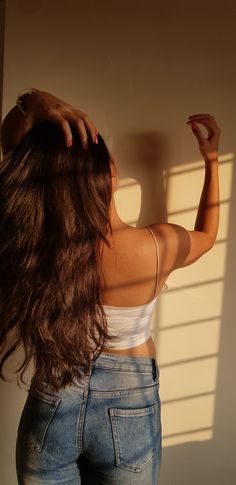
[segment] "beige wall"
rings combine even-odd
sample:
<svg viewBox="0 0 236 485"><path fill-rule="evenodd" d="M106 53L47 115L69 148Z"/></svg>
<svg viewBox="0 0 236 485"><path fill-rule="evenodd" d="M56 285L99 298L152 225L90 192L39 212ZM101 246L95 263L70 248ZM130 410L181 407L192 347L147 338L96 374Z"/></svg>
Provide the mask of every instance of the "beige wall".
<svg viewBox="0 0 236 485"><path fill-rule="evenodd" d="M147 1L78 0L58 1L7 0L4 65L3 116L11 108L20 89L31 86L47 90L88 112L108 141L114 152L120 172L121 186L116 196L120 215L128 224L141 226L154 222L169 221L193 228L198 203L203 181L203 167L195 139L186 123L187 117L195 113L213 113L222 130L220 153L221 216L219 234L214 248L193 265L172 274L167 281L169 289L162 292L153 315L152 330L156 342L160 375L160 392L162 401L163 457L160 485L232 485L236 483L235 443L236 433L235 406L235 376L236 372L235 349L236 336L235 315L235 283L236 267L234 249L236 245L235 216L236 200L235 159L236 67L235 57L236 37L236 9L234 0L217 3L209 0ZM1 383L1 411L0 484L16 485L14 450L17 426L27 393L13 384Z"/></svg>

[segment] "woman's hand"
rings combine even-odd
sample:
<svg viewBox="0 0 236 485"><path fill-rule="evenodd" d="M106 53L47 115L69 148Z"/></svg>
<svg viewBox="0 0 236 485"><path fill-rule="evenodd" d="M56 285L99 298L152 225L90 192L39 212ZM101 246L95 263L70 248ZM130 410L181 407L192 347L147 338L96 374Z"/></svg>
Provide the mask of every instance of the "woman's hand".
<svg viewBox="0 0 236 485"><path fill-rule="evenodd" d="M87 145L87 129L95 143L98 143L97 137L98 131L93 123L89 118L87 114L83 112L51 94L47 92L40 91L32 94L26 99L27 116L31 119L29 123L33 125L43 120L48 120L58 125L62 130L64 134L66 144L69 148L73 143L71 130L69 123L73 124L76 128L85 149Z"/></svg>
<svg viewBox="0 0 236 485"><path fill-rule="evenodd" d="M202 155L206 161L210 161L217 160L218 156L218 150L220 134L221 131L216 122L214 117L208 114L197 114L189 117L188 125L190 123L194 134L198 140L199 144L199 148ZM208 136L206 139L203 135L200 129L197 125L197 122L205 126L208 132Z"/></svg>

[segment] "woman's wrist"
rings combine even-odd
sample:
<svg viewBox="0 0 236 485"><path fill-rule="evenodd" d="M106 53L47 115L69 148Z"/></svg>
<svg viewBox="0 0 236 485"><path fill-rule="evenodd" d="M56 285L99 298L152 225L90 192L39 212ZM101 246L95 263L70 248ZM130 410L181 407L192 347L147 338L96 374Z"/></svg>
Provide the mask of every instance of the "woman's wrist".
<svg viewBox="0 0 236 485"><path fill-rule="evenodd" d="M31 118L32 122L32 126L38 123L38 122L44 118L40 118L40 114L42 106L42 104L41 100L43 99L44 93L44 92L37 90L28 96L25 100L26 117L27 117Z"/></svg>
<svg viewBox="0 0 236 485"><path fill-rule="evenodd" d="M37 95L41 92L38 89L34 88L25 88L18 93L17 97L16 104L21 113L25 116L27 115L29 108L29 101L31 97Z"/></svg>
<svg viewBox="0 0 236 485"><path fill-rule="evenodd" d="M209 165L210 164L215 163L213 164L218 164L219 162L218 157L218 153L216 152L211 154L210 154L204 157L204 159L205 163Z"/></svg>

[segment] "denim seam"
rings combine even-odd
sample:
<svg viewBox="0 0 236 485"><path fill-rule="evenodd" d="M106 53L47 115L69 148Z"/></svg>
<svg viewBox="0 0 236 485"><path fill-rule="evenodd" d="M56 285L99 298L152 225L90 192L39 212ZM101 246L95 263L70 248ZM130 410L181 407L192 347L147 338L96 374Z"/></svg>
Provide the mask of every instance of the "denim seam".
<svg viewBox="0 0 236 485"><path fill-rule="evenodd" d="M151 457L146 460L142 465L126 465L121 461L118 463L117 464L118 467L134 472L142 472L145 468L147 464L153 460L153 456L155 455L155 452L153 452Z"/></svg>
<svg viewBox="0 0 236 485"><path fill-rule="evenodd" d="M78 454L83 453L83 437L85 418L87 405L89 392L89 385L91 377L92 367L90 370L90 374L86 377L83 391L83 395L80 412L79 414L77 430L77 441L76 439L77 446L77 450Z"/></svg>
<svg viewBox="0 0 236 485"><path fill-rule="evenodd" d="M49 425L57 409L62 400L62 399L58 397L58 398L51 396L49 396L47 400L39 391L34 390L31 395L37 395L40 400L44 402L50 406L48 414L48 418L45 427L41 428L40 432L38 436L38 443L32 444L26 445L24 451L29 452L37 453L41 453L45 439L46 434L49 427Z"/></svg>
<svg viewBox="0 0 236 485"><path fill-rule="evenodd" d="M98 369L114 371L128 373L126 372L135 373L149 373L151 374L153 369L152 365L143 367L143 366L139 365L141 366L130 365L125 367L121 365L113 365L113 363L109 363L108 365L98 363L100 364L98 365L94 365L94 368Z"/></svg>
<svg viewBox="0 0 236 485"><path fill-rule="evenodd" d="M152 392L156 390L158 386L158 384L154 384L153 386L141 388L133 389L128 389L109 391L98 391L90 390L91 397L96 398L101 398L108 397L106 398L115 397L120 397L129 396L127 395L136 396L144 393ZM136 391L137 389L137 392L133 392Z"/></svg>

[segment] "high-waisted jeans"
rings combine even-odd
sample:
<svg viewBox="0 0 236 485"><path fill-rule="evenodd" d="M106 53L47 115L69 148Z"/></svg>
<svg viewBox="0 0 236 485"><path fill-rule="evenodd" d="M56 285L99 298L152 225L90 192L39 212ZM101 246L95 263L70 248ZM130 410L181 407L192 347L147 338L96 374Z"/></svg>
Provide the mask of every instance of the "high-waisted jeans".
<svg viewBox="0 0 236 485"><path fill-rule="evenodd" d="M45 381L38 390L29 389L18 427L16 447L16 465L19 485L54 484L81 485L157 485L161 461L161 416L159 390L159 370L156 359L149 357L126 356L105 353L96 356L90 368L90 372L72 385L54 392Z"/></svg>

